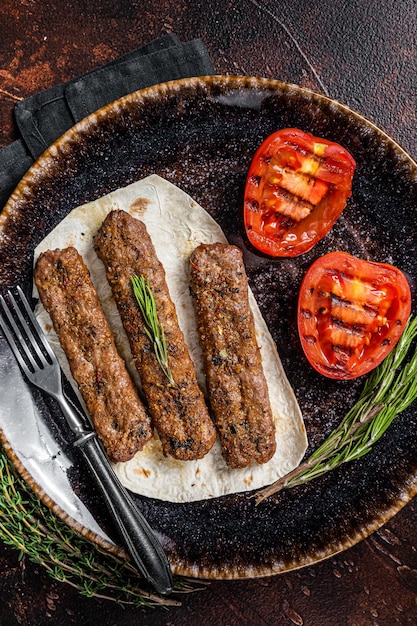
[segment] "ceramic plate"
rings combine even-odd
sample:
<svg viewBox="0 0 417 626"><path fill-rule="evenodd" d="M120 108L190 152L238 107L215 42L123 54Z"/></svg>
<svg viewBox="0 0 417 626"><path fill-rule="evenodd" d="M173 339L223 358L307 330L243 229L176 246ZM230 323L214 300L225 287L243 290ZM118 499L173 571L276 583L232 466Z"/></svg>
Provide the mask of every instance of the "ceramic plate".
<svg viewBox="0 0 417 626"><path fill-rule="evenodd" d="M31 291L32 252L39 241L73 208L155 172L186 191L219 222L229 240L242 248L250 283L279 350L282 361L302 410L309 438L309 453L337 425L359 394L363 381L339 382L319 377L306 362L300 347L296 326L296 301L301 279L312 261L328 251L345 250L364 259L395 264L406 273L415 296L417 269L417 166L398 145L367 120L341 104L298 87L271 80L234 77L208 77L171 82L129 95L83 120L56 142L30 169L4 209L0 232L0 274L2 290L20 283L29 295ZM273 574L310 564L350 547L383 524L417 492L417 405L402 414L367 456L306 485L276 494L257 507L251 492L188 504L176 504L140 497L134 499L161 537L175 573L208 578L240 578ZM307 254L295 259L273 259L260 255L247 244L242 217L242 198L246 173L256 147L269 134L282 127L296 127L343 144L357 160L352 199L331 232ZM50 507L75 528L109 550L118 551L113 532L84 468L68 444L68 437L53 401L26 386L5 342L0 337L0 421L2 443L24 477Z"/></svg>

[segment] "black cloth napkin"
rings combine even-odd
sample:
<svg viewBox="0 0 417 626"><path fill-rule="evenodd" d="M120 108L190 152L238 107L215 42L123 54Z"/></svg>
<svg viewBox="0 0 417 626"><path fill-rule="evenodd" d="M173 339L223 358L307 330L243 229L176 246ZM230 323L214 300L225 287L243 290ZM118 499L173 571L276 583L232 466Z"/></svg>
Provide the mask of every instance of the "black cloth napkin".
<svg viewBox="0 0 417 626"><path fill-rule="evenodd" d="M74 124L99 108L127 94L146 87L173 79L214 74L214 70L206 48L199 38L182 44L175 34L168 34L127 54L104 66L84 75L36 94L17 104L14 111L16 122L20 137L10 145L0 150L0 210L4 205L19 181L32 164L44 151L51 144Z"/></svg>

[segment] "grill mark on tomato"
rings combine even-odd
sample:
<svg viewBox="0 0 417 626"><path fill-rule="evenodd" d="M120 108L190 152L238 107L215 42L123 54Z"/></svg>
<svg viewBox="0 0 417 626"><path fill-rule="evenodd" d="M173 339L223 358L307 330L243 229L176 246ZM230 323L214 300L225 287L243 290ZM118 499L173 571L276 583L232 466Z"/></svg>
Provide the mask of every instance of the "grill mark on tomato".
<svg viewBox="0 0 417 626"><path fill-rule="evenodd" d="M377 317L379 312L378 309L367 304L363 304L359 302L353 302L353 301L344 299L334 293L330 293L328 296L334 309L334 304L336 304L343 308L347 310L351 310L357 313L361 312L373 322ZM363 324L359 324L359 326L364 327L370 325L365 323Z"/></svg>
<svg viewBox="0 0 417 626"><path fill-rule="evenodd" d="M340 356L350 356L365 346L372 335L377 333L380 327L384 325L384 319L378 320L380 313L379 303L362 302L344 298L333 292L324 291L320 289L319 296L329 303L317 309L320 317L326 317L337 330L329 329L329 340L338 331L345 335L346 341L331 342L331 349ZM342 279L346 281L358 281L371 291L374 287L372 281L362 279L349 273L334 269L328 269L327 275L336 274ZM357 320L352 322L348 321L343 315L344 311L353 311L352 318L362 316L362 322ZM360 343L354 346L349 346L349 338L356 337L360 340ZM308 312L304 310L303 316L313 315L311 311ZM339 315L334 314L337 307ZM369 321L363 320L363 318L368 318Z"/></svg>
<svg viewBox="0 0 417 626"><path fill-rule="evenodd" d="M337 167L337 162L333 157L331 163L328 156L322 157L311 151L301 147L296 142L287 141L283 144L290 147L296 152L302 156L303 158L312 159L322 167L331 173L335 173L339 174L343 173L343 169L341 167Z"/></svg>
<svg viewBox="0 0 417 626"><path fill-rule="evenodd" d="M314 207L311 203L292 193L278 184L274 184L273 187L273 192L269 194L264 204L268 206L268 200L270 201L274 199L283 200L287 203L288 209L287 211L283 211L280 205L272 211L276 216L281 215L285 217L290 217L294 222L298 222L306 218L312 211Z"/></svg>

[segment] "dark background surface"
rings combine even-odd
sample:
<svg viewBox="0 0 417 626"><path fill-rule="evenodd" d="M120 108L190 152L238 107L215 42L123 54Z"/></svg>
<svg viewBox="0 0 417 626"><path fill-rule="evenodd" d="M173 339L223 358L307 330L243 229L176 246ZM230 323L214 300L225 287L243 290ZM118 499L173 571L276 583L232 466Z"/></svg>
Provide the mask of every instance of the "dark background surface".
<svg viewBox="0 0 417 626"><path fill-rule="evenodd" d="M200 36L207 47L217 73L257 75L277 78L307 87L340 100L374 122L417 158L417 43L416 38L417 4L414 0L350 2L300 0L296 3L248 0L207 2L145 2L100 0L79 2L35 2L28 0L18 2L0 1L0 146L6 146L17 137L12 111L17 101L43 89L78 76L168 32L174 32L184 41ZM243 625L375 626L417 623L417 526L414 518L417 507L414 500L381 529L350 550L314 566L275 577L231 582L213 581L202 591L181 597L182 606L168 609L122 609L110 601L83 598L69 586L52 581L43 570L26 560L19 561L18 552L0 544L0 625L58 625L75 624L188 626L196 624Z"/></svg>

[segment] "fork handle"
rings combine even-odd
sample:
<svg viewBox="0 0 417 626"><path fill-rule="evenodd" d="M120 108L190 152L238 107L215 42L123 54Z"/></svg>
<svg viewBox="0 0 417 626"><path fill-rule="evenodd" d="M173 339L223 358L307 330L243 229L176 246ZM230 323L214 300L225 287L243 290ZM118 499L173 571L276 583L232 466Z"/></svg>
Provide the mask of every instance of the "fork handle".
<svg viewBox="0 0 417 626"><path fill-rule="evenodd" d="M173 586L173 579L170 565L163 549L158 539L146 520L134 503L128 492L121 484L108 462L107 458L95 434L93 436L85 439L79 443L78 447L82 451L89 466L104 497L108 509L116 525L123 542L139 571L160 595L167 595L171 593Z"/></svg>

